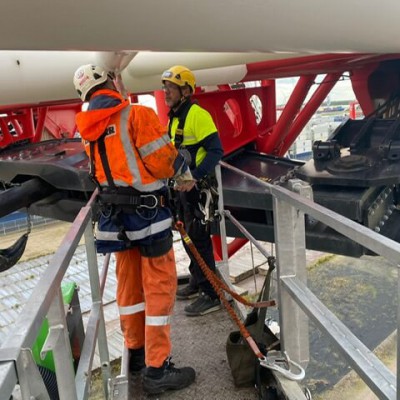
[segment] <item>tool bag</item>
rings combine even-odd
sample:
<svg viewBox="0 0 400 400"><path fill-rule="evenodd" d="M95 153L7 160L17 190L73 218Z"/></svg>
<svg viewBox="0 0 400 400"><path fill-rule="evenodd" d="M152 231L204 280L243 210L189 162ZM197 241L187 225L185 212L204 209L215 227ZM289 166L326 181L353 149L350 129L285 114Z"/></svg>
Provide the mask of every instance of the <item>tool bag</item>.
<svg viewBox="0 0 400 400"><path fill-rule="evenodd" d="M235 386L240 387L249 387L259 383L261 371L259 361L247 342L241 335L240 331L234 331L229 334L226 345L227 356ZM279 349L279 340L265 324L266 314L266 308L258 309L254 308L246 317L244 324L264 355L270 350L275 350ZM269 269L259 296L258 301L264 301L269 299L271 279L271 273L274 268L274 264L271 260Z"/></svg>

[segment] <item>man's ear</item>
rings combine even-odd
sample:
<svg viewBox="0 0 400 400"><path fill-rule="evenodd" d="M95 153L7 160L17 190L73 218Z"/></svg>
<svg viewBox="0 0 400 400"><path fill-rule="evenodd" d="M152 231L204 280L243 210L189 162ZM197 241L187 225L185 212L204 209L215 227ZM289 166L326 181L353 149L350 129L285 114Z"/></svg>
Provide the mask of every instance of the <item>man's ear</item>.
<svg viewBox="0 0 400 400"><path fill-rule="evenodd" d="M187 86L182 87L182 94L186 97L191 95L192 93L190 86L186 85Z"/></svg>

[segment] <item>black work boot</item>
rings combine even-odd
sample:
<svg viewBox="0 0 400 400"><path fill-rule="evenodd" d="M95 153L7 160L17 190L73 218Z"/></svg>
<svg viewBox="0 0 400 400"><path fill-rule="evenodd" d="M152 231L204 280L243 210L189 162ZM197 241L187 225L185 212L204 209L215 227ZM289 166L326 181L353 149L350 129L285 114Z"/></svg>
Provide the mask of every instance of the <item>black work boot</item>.
<svg viewBox="0 0 400 400"><path fill-rule="evenodd" d="M213 312L217 311L221 309L221 301L217 298L213 299L208 295L201 293L201 295L192 303L188 305L184 308L184 312L189 316L202 316L207 314Z"/></svg>
<svg viewBox="0 0 400 400"><path fill-rule="evenodd" d="M129 349L129 372L135 375L138 374L146 367L145 362L145 353L144 348L140 348L138 349Z"/></svg>
<svg viewBox="0 0 400 400"><path fill-rule="evenodd" d="M194 382L195 378L195 371L192 367L175 368L173 363L168 358L164 363L162 367L158 368L150 367L146 368L143 375L143 390L150 394L158 394L168 390L177 390L185 388Z"/></svg>
<svg viewBox="0 0 400 400"><path fill-rule="evenodd" d="M184 300L193 299L199 296L199 288L195 286L194 286L189 283L189 284L177 290L176 294L176 298L179 300Z"/></svg>

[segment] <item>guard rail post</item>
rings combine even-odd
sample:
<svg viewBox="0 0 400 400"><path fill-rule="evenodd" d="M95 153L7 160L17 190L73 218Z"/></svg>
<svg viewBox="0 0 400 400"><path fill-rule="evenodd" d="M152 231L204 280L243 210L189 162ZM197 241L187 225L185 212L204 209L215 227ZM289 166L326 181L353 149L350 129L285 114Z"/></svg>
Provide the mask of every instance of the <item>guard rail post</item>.
<svg viewBox="0 0 400 400"><path fill-rule="evenodd" d="M73 359L67 325L65 315L65 310L60 287L57 287L57 292L53 299L48 312L47 317L49 325L49 333L43 346L41 354L44 358L46 352L51 350L53 353L57 379L58 392L60 399L73 400L77 400L77 394L75 385L73 363Z"/></svg>
<svg viewBox="0 0 400 400"><path fill-rule="evenodd" d="M273 196L274 224L274 228L277 264L278 302L279 309L281 350L287 352L290 358L300 364L303 368L307 367L309 360L309 333L308 318L291 296L280 283L282 279L289 276L294 277L306 284L306 254L304 213L289 204ZM298 183L294 182L291 189L299 192L309 198L310 196L311 187L308 186L308 191L303 187L297 187Z"/></svg>
<svg viewBox="0 0 400 400"><path fill-rule="evenodd" d="M85 242L88 261L89 274L92 298L92 302L95 303L99 302L102 305L102 300L104 285L100 285L100 281L98 269L97 256L94 239L92 224L90 220L84 233ZM111 372L106 330L103 307L101 306L99 312L99 320L98 335L97 337L100 361L102 372L104 393L105 393L106 398L109 398L109 392L108 387L111 376Z"/></svg>

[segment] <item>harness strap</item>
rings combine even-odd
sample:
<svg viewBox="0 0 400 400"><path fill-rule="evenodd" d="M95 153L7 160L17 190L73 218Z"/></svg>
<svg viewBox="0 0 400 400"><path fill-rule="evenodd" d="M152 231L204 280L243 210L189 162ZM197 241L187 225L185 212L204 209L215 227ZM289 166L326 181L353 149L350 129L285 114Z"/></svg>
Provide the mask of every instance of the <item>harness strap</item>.
<svg viewBox="0 0 400 400"><path fill-rule="evenodd" d="M116 205L124 207L125 206L136 208L145 207L143 208L153 209L157 207L165 207L167 202L165 196L161 195L150 194L134 195L113 193L109 193L101 192L98 196L98 200L105 205Z"/></svg>
<svg viewBox="0 0 400 400"><path fill-rule="evenodd" d="M119 228L119 230L117 238L122 241L124 241L127 247L129 248L131 243L126 233L126 230L123 221L122 212L123 211L119 208L115 210L115 212L111 215L111 219L115 225Z"/></svg>
<svg viewBox="0 0 400 400"><path fill-rule="evenodd" d="M112 177L110 166L108 160L104 142L106 133L106 130L102 135L97 141L98 145L99 153L100 157L103 167L107 180L109 187L113 189L117 189L116 188L114 181Z"/></svg>
<svg viewBox="0 0 400 400"><path fill-rule="evenodd" d="M96 186L100 189L101 188L99 183L96 178L96 170L94 160L94 154L95 142L91 142L93 141L89 142L90 150L90 174L89 174L91 179L95 182Z"/></svg>
<svg viewBox="0 0 400 400"><path fill-rule="evenodd" d="M93 181L95 182L99 189L102 189L96 177L95 158L94 153L95 145L97 142L100 157L109 187L113 189L117 189L116 188L111 172L106 152L104 140L105 139L106 131L105 131L100 138L95 141L89 141L90 147L90 160L91 170L90 174Z"/></svg>
<svg viewBox="0 0 400 400"><path fill-rule="evenodd" d="M182 111L181 115L178 117L179 123L178 121L178 126L175 132L174 142L175 146L176 149L180 149L181 146L183 142L184 132L184 127L187 116L190 109L194 103L190 102L187 106L186 104L185 107ZM168 133L171 138L172 136L171 131L171 127L172 117L169 122L168 129Z"/></svg>

